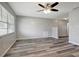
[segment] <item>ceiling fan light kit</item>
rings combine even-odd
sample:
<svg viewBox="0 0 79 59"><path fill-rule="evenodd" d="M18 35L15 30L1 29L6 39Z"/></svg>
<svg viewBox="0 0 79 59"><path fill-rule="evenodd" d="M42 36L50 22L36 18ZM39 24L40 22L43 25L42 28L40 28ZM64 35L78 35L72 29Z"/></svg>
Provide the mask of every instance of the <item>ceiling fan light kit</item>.
<svg viewBox="0 0 79 59"><path fill-rule="evenodd" d="M51 10L50 9L46 9L42 11L46 14L47 14L51 12Z"/></svg>

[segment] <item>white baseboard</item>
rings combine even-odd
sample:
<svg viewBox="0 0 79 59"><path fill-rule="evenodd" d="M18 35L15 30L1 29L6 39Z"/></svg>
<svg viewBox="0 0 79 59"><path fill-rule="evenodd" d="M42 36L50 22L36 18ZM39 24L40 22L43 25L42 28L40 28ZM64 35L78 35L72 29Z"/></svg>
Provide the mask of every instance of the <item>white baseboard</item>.
<svg viewBox="0 0 79 59"><path fill-rule="evenodd" d="M33 39L45 38L49 38L47 37L35 37L31 38L17 38L17 40L22 40ZM54 38L54 37L49 36L49 37Z"/></svg>
<svg viewBox="0 0 79 59"><path fill-rule="evenodd" d="M68 42L71 43L75 45L79 45L79 43L74 42L70 41Z"/></svg>

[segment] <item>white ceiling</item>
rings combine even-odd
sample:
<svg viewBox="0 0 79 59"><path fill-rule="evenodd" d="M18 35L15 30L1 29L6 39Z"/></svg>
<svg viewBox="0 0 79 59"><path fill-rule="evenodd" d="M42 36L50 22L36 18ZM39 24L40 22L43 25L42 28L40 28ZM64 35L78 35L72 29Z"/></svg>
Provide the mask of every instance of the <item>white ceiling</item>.
<svg viewBox="0 0 79 59"><path fill-rule="evenodd" d="M72 10L77 7L79 7L79 2L59 2L59 4L55 7L53 8L56 8L60 11L56 12L52 12L49 14L45 14L42 12L38 12L36 11L42 9L39 5L38 7L38 3L40 3L45 4L44 2L37 2L37 3L35 2L9 2L9 4L12 8L16 14L16 15L25 16L37 17L44 18L64 18L68 17L68 13Z"/></svg>

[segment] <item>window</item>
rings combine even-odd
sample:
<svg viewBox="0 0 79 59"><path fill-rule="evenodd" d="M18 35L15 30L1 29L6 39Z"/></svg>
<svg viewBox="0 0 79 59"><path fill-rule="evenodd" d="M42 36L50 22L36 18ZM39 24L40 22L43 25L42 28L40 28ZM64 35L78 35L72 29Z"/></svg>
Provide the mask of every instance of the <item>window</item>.
<svg viewBox="0 0 79 59"><path fill-rule="evenodd" d="M14 26L15 28L14 23L14 16L7 11L1 4L0 6L0 36L5 35L9 33L13 33L15 31Z"/></svg>
<svg viewBox="0 0 79 59"><path fill-rule="evenodd" d="M14 32L14 17L10 14L8 14L8 33L10 33Z"/></svg>

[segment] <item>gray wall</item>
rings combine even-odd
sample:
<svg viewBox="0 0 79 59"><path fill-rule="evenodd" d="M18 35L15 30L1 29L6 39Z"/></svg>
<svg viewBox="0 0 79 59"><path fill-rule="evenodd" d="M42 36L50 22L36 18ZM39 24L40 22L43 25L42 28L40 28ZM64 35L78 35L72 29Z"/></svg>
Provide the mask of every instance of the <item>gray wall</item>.
<svg viewBox="0 0 79 59"><path fill-rule="evenodd" d="M79 45L79 8L75 8L74 11L73 9L71 13L70 11L69 20L69 42L71 42L71 43Z"/></svg>
<svg viewBox="0 0 79 59"><path fill-rule="evenodd" d="M0 37L0 56L3 56L13 44L16 40L16 32L3 36ZM4 6L7 10L8 11L13 15L15 16L15 20L16 19L16 15L15 14L11 8L8 4L9 3L4 2L0 2L0 4Z"/></svg>
<svg viewBox="0 0 79 59"><path fill-rule="evenodd" d="M55 24L56 24L56 21L54 21L51 19L49 19L37 18L31 17L17 16L17 38L20 39L28 39L39 38L52 37L57 38L58 37L57 34L57 28Z"/></svg>
<svg viewBox="0 0 79 59"><path fill-rule="evenodd" d="M31 17L21 16L17 16L17 28L16 26L17 34L17 38L20 39L27 39L40 38L50 37L57 38L58 40L58 36L68 36L69 33L67 31L68 27L67 29L67 25L68 21L64 19L47 19L41 18Z"/></svg>

